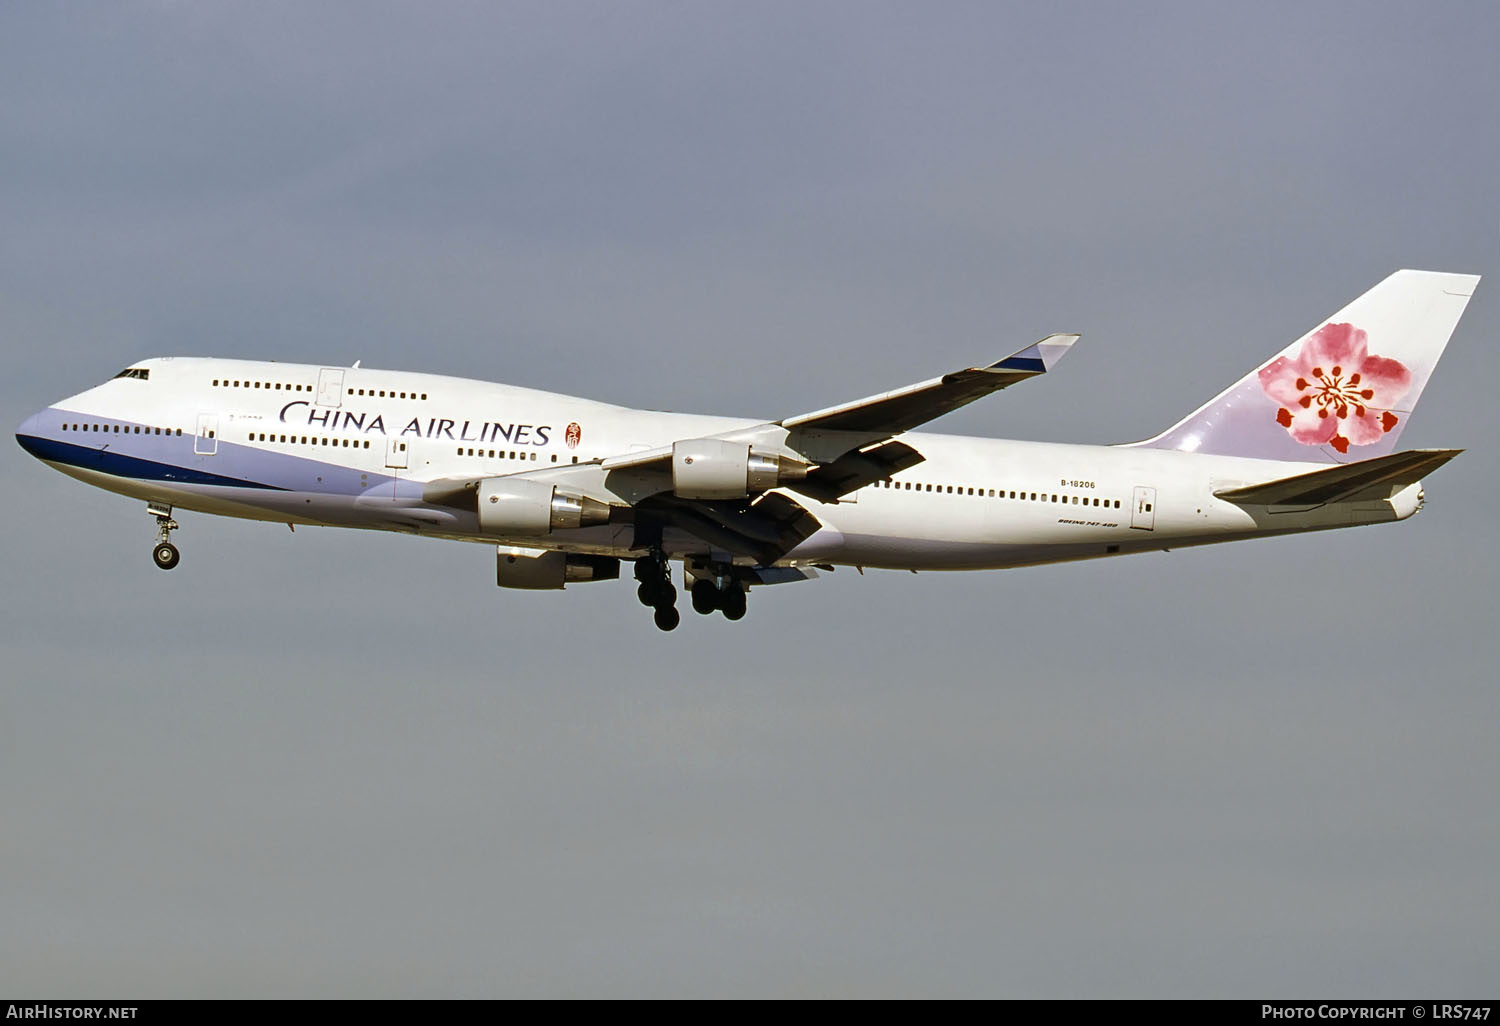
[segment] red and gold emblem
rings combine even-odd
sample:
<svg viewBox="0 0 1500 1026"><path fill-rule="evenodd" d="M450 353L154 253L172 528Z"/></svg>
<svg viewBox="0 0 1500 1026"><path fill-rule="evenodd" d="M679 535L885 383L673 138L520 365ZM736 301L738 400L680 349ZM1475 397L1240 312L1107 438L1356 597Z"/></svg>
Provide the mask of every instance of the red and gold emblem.
<svg viewBox="0 0 1500 1026"><path fill-rule="evenodd" d="M573 449L579 445L581 438L581 426L576 422L572 422L566 427L565 437L565 441L568 448Z"/></svg>

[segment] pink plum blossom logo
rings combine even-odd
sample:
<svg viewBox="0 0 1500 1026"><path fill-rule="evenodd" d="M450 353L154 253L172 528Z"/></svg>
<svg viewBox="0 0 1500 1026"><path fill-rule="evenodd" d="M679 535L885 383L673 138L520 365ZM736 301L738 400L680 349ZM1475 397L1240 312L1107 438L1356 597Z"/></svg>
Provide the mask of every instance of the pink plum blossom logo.
<svg viewBox="0 0 1500 1026"><path fill-rule="evenodd" d="M1347 453L1350 444L1358 446L1373 444L1398 424L1398 417L1390 410L1411 388L1411 372L1397 360L1367 354L1367 333L1352 324L1327 324L1312 335L1294 360L1281 356L1258 372L1264 393L1280 405L1276 418L1295 440L1305 445L1330 445L1340 453Z"/></svg>

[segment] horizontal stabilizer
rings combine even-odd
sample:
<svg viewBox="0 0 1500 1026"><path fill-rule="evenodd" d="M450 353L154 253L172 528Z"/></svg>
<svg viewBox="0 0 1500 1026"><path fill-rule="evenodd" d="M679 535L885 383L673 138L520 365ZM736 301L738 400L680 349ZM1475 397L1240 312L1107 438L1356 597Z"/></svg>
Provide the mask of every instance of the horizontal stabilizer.
<svg viewBox="0 0 1500 1026"><path fill-rule="evenodd" d="M1441 466L1463 451L1459 449L1406 451L1259 484L1215 491L1216 497L1242 505L1312 505L1389 498Z"/></svg>

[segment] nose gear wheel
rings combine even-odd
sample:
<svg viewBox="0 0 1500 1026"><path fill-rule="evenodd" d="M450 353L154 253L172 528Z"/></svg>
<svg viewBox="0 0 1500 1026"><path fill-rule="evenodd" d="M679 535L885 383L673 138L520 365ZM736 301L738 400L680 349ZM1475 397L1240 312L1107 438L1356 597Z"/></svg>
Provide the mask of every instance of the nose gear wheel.
<svg viewBox="0 0 1500 1026"><path fill-rule="evenodd" d="M170 541L170 533L180 527L172 517L172 507L154 503L148 505L148 513L156 518L158 526L157 540L152 552L153 563L161 570L171 570L177 566L181 558L179 550Z"/></svg>

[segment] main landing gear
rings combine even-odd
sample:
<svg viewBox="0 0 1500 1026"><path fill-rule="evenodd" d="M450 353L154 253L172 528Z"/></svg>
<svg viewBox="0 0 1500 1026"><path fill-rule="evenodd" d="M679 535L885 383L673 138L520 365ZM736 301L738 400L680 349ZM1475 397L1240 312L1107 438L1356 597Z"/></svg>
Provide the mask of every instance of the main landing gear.
<svg viewBox="0 0 1500 1026"><path fill-rule="evenodd" d="M728 620L737 621L746 615L746 587L734 576L731 566L716 564L691 564L687 571L691 578L690 595L692 607L699 614L707 615L719 610ZM635 561L635 577L638 582L637 596L642 604L654 608L656 625L663 631L672 631L680 624L681 616L675 607L678 589L672 584L670 567L665 557L658 550Z"/></svg>
<svg viewBox="0 0 1500 1026"><path fill-rule="evenodd" d="M664 631L674 630L680 623L680 614L675 607L677 591L671 581L669 565L660 551L636 560L634 566L635 577L638 582L637 597L642 604L654 608L654 621L657 627Z"/></svg>
<svg viewBox="0 0 1500 1026"><path fill-rule="evenodd" d="M707 616L717 610L722 612L727 619L734 621L743 618L746 612L746 590L730 575L719 581L705 577L696 578L691 587L691 600L694 611Z"/></svg>
<svg viewBox="0 0 1500 1026"><path fill-rule="evenodd" d="M171 570L177 566L181 557L178 548L170 542L170 532L180 527L171 517L172 507L151 502L148 506L148 511L158 522L158 535L156 544L152 552L153 561L160 570Z"/></svg>

